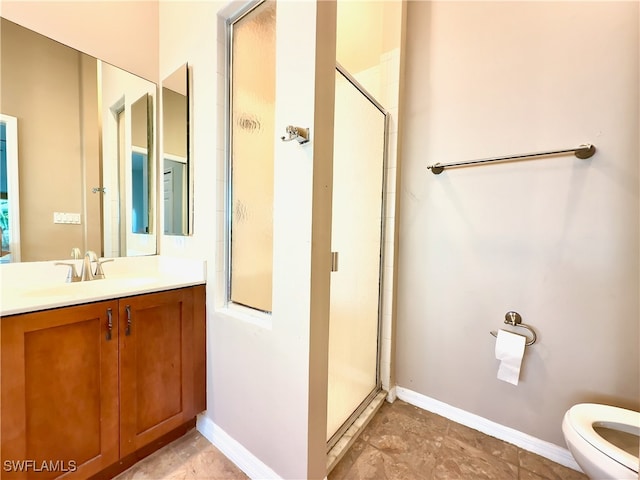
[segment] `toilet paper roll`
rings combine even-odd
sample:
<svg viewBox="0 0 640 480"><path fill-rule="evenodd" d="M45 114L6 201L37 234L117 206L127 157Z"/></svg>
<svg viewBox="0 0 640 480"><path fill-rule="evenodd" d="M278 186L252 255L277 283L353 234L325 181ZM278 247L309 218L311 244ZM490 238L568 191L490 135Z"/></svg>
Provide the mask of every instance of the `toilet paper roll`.
<svg viewBox="0 0 640 480"><path fill-rule="evenodd" d="M498 369L497 378L517 386L519 380L520 370L525 348L526 337L504 330L498 330L495 351L496 359L500 360L500 364Z"/></svg>

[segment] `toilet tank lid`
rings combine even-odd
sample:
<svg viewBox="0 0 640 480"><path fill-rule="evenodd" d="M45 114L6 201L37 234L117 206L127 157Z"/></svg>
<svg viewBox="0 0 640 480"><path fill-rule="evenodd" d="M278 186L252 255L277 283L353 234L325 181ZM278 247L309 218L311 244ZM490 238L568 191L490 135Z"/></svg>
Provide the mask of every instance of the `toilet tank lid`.
<svg viewBox="0 0 640 480"><path fill-rule="evenodd" d="M606 440L593 429L594 425L623 431L640 437L640 412L607 405L587 403L583 403L570 407L569 414L571 423L578 434L585 440L604 454L629 469L637 473L639 472L639 457L629 453Z"/></svg>

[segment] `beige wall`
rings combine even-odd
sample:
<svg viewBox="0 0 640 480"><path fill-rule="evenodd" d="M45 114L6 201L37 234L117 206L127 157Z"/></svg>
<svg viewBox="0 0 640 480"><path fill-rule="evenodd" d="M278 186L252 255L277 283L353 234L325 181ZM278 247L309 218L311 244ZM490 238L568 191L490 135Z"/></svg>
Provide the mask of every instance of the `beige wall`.
<svg viewBox="0 0 640 480"><path fill-rule="evenodd" d="M639 61L638 2L408 2L406 74L398 299L397 378L400 386L564 447L561 418L570 405L581 402L604 402L635 409L640 408L639 333L639 184ZM515 309L539 334L538 342L526 350L520 384L515 386L496 380L495 340L488 332L503 327L504 314ZM448 170L437 177L425 169L429 164L577 146L587 141L599 149L589 161L570 156Z"/></svg>
<svg viewBox="0 0 640 480"><path fill-rule="evenodd" d="M381 62L381 55L399 48L398 41L400 37L402 11L397 0L358 1L348 0L337 0L337 49L336 53L337 61L352 74L356 74L364 70L378 66ZM379 92L375 92L377 97Z"/></svg>
<svg viewBox="0 0 640 480"><path fill-rule="evenodd" d="M183 158L187 159L187 102L186 95L178 93L167 88L162 88L162 95L163 137L163 152Z"/></svg>
<svg viewBox="0 0 640 480"><path fill-rule="evenodd" d="M56 1L2 0L0 7L0 14L6 18L76 49L157 83L158 83L158 48L159 20L158 15L159 1Z"/></svg>
<svg viewBox="0 0 640 480"><path fill-rule="evenodd" d="M92 246L99 245L99 228L86 225L83 185L83 175L96 179L98 162L94 162L84 171L84 158L98 158L98 119L90 113L96 111L96 77L95 60L72 49L33 33L10 22L2 21L2 89L0 93L2 113L18 117L18 136L21 242L22 262L57 258L68 258L72 247L86 248L84 241L86 227ZM80 213L82 223L78 225L53 223L53 212ZM97 207L93 201L87 208Z"/></svg>
<svg viewBox="0 0 640 480"><path fill-rule="evenodd" d="M131 104L131 142L132 146L141 148L148 149L149 141L148 134L149 136L149 125L148 104L149 100L147 95L145 93Z"/></svg>

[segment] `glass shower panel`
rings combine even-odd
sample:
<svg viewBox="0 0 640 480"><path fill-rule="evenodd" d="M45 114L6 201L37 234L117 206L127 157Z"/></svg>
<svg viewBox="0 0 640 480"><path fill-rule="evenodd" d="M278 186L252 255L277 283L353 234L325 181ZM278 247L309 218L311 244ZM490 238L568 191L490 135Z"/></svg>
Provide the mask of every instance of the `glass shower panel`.
<svg viewBox="0 0 640 480"><path fill-rule="evenodd" d="M378 387L378 337L381 264L382 204L386 116L354 85L338 72L336 78L334 141L332 236L332 251L338 252L338 269L331 274L331 285L327 440L331 439L374 390Z"/></svg>
<svg viewBox="0 0 640 480"><path fill-rule="evenodd" d="M276 5L272 0L259 5L234 23L232 27L231 80L231 182L230 301L267 312L271 311L272 293L273 205L273 173L275 126L275 34Z"/></svg>

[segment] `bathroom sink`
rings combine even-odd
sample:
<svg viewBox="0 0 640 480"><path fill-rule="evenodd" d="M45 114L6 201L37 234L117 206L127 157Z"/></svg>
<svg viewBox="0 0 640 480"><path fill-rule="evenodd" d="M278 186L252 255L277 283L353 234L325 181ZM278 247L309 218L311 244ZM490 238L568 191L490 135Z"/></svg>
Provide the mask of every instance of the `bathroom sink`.
<svg viewBox="0 0 640 480"><path fill-rule="evenodd" d="M197 285L206 283L206 263L202 261L158 256L140 256L138 257L117 257L103 267L106 278L82 282L64 283L67 272L57 261L35 262L24 262L0 265L0 317L16 314L138 295ZM76 261L76 268L80 269L81 265Z"/></svg>
<svg viewBox="0 0 640 480"><path fill-rule="evenodd" d="M74 293L70 288L72 284L65 284L63 285L58 285L51 287L45 287L29 289L25 289L23 292L23 296L36 297L42 297L63 296L70 295Z"/></svg>
<svg viewBox="0 0 640 480"><path fill-rule="evenodd" d="M25 289L23 295L31 297L76 297L93 296L97 294L125 293L133 289L150 285L159 281L159 277L124 277L122 278L104 279L81 282L59 284L51 286L38 287Z"/></svg>

